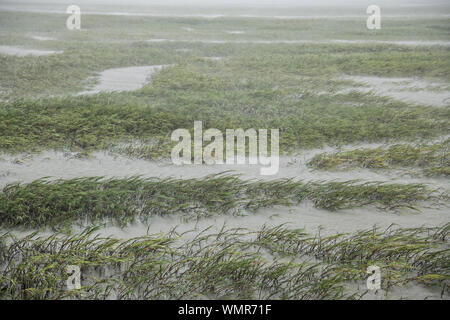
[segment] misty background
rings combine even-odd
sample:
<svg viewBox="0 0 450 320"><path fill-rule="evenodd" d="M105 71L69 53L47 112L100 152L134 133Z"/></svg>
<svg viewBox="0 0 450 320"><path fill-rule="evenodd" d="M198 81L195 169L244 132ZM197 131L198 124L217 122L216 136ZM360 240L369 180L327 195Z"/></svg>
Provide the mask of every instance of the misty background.
<svg viewBox="0 0 450 320"><path fill-rule="evenodd" d="M348 0L344 1L340 0L256 0L192 0L188 1L184 0L130 0L126 1L120 0L34 0L7 1L3 0L0 3L33 4L41 3L42 4L70 4L109 5L138 5L143 6L160 5L169 6L173 5L180 6L232 6L267 6L271 7L284 6L357 6L373 4L383 6L402 6L425 5L447 5L450 3L446 0Z"/></svg>

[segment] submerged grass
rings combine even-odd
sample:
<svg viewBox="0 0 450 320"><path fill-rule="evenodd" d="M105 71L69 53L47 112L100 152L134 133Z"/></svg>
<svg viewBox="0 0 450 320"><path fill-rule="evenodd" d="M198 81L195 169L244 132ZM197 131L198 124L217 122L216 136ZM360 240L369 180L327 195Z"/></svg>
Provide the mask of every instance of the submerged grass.
<svg viewBox="0 0 450 320"><path fill-rule="evenodd" d="M413 283L440 288L443 296L447 296L449 278L448 227L444 227L390 230L386 233L373 230L362 231L352 235L337 235L323 238L306 234L303 230L291 230L282 226L253 232L242 229L223 229L216 233L201 232L193 239L179 242L181 235L174 232L124 240L99 237L96 233L97 228L91 227L76 235L55 234L48 237L39 237L34 233L19 239L7 234L0 236L0 299L207 299L211 298L260 299L339 299L364 297L365 291L349 289L347 284L364 280L367 265L377 264L383 269L383 289L387 293L396 286ZM81 270L81 289L66 290L66 268L69 264L79 266Z"/></svg>
<svg viewBox="0 0 450 320"><path fill-rule="evenodd" d="M306 200L312 201L316 207L328 210L337 210L372 205L385 210L395 210L406 207L413 208L421 201L437 199L437 195L425 186L418 184L410 184L360 183L356 181L322 183L318 182L303 182L286 179L282 180L244 182L236 176L217 175L199 179L182 180L153 178L145 179L137 177L125 179L113 179L105 180L99 177L52 181L41 179L28 184L12 184L5 187L0 195L0 225L6 227L69 226L72 222L110 220L121 225L126 225L136 219L146 222L152 215L164 215L182 213L199 217L217 214L237 214L277 205L294 205Z"/></svg>
<svg viewBox="0 0 450 320"><path fill-rule="evenodd" d="M332 272L332 268L323 269L313 264L300 264L266 260L255 250L250 250L251 244L243 239L248 232L240 230L232 230L222 231L218 234L202 235L179 246L175 243L178 237L174 234L147 236L126 241L95 236L93 227L78 235L72 236L55 235L45 238L38 238L34 233L22 239L12 239L6 235L1 237L2 248L0 262L3 271L0 277L0 298L5 299L112 299L186 299L213 298L306 299L341 298L343 294L338 275ZM80 266L82 274L82 288L78 290L66 290L65 285L65 268L69 265Z"/></svg>
<svg viewBox="0 0 450 320"><path fill-rule="evenodd" d="M312 237L302 230L289 230L282 226L264 229L259 233L257 241L273 252L287 255L314 256L315 258L338 267L341 275L348 279L352 279L363 276L368 266L373 265L379 266L382 270L383 284L382 289L387 290L395 286L402 285L412 281L426 285L441 287L442 294L449 294L450 274L450 249L448 245L450 230L450 223L438 228L407 228L401 229L390 227L385 230L374 229L361 231L354 234L338 234L324 237L319 235Z"/></svg>
<svg viewBox="0 0 450 320"><path fill-rule="evenodd" d="M450 175L450 139L440 143L414 146L406 144L400 144L394 145L388 148L364 149L332 153L323 153L316 156L307 164L310 166L319 169L344 169L357 167L375 169L383 169L409 167L416 167L421 168L424 174L430 176L434 176L441 175L446 176Z"/></svg>

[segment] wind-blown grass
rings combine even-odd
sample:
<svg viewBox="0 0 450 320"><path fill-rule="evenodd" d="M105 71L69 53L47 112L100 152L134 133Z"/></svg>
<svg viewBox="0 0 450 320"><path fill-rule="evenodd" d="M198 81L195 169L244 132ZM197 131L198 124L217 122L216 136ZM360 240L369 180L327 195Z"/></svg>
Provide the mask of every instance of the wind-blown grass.
<svg viewBox="0 0 450 320"><path fill-rule="evenodd" d="M394 145L388 148L364 149L332 153L323 153L316 156L307 164L312 167L322 169L351 168L356 167L376 169L383 169L405 167L420 167L426 175L450 175L450 154L449 147L450 141L448 138L445 142L433 144L418 146L403 144Z"/></svg>
<svg viewBox="0 0 450 320"><path fill-rule="evenodd" d="M450 225L447 224L439 228L406 228L400 229L391 227L385 230L366 230L351 234L338 234L324 237L319 235L312 237L303 230L290 230L282 226L263 229L258 236L258 242L273 252L290 255L294 254L302 256L312 256L327 263L338 265L341 273L345 278L352 279L358 275L362 277L368 266L373 265L379 266L383 271L383 289L388 290L393 286L400 285L413 281L432 286L440 286L444 292L449 292L450 274L450 253L448 244Z"/></svg>
<svg viewBox="0 0 450 320"><path fill-rule="evenodd" d="M448 241L448 225L443 227L390 230L386 233L373 230L362 231L355 234L324 237L309 235L302 230L291 230L282 226L251 232L244 229L223 229L216 233L200 232L194 239L180 242L180 235L174 232L123 240L99 237L96 233L97 228L88 228L76 235L55 234L47 237L40 237L35 233L19 239L7 234L0 236L0 299L197 299L201 298L270 299L333 299L356 298L363 296L365 292L347 288L354 281L362 281L366 278L365 271L368 265L376 264L382 268L383 288L387 293L395 286L400 287L407 283L415 283L440 288L443 296L448 294L448 249L444 249ZM79 266L81 270L81 289L66 290L66 268L69 264Z"/></svg>
<svg viewBox="0 0 450 320"><path fill-rule="evenodd" d="M203 121L204 128L216 128L221 130L243 128L280 128L281 152L288 152L300 148L310 148L328 144L339 144L360 141L409 140L435 137L446 133L449 128L449 109L407 105L408 104L364 93L335 94L349 83L338 78L343 74L393 77L397 76L444 80L449 76L449 51L444 47L404 47L392 45L305 44L286 45L172 43L150 43L140 40L128 42L114 41L94 41L95 36L113 36L98 21L109 20L122 31L122 18L89 16L93 30L81 33L65 31L60 35L73 41L50 41L59 50L64 50L64 54L45 57L12 57L0 56L0 96L4 90L4 101L0 101L0 150L12 153L66 148L76 151L107 149L117 142L153 139L163 139L164 143L144 155L147 159L166 155L171 132L179 128L192 129L194 121ZM134 92L110 94L105 93L89 97L71 96L93 81L88 78L105 69L130 66L157 65L172 65L154 76L144 88ZM136 22L131 25L141 31L129 33L146 37L142 29L147 23L155 27L153 19L125 18ZM160 22L180 31L180 25L172 19L157 18ZM419 29L424 31L441 33L442 29L432 29L424 22ZM226 56L224 61L209 61L204 56ZM276 26L291 34L290 25L283 24ZM23 20L26 15L19 17L23 27L35 28ZM234 24L236 19L224 19L219 24ZM256 20L252 23L265 25L268 21ZM177 49L190 49L189 53L180 53ZM295 24L306 23L301 20L289 22ZM4 20L15 24L8 15ZM158 25L157 30L162 32L166 29ZM188 19L187 24L197 21ZM216 26L219 21L210 22Z"/></svg>
<svg viewBox="0 0 450 320"><path fill-rule="evenodd" d="M38 238L33 234L22 239L12 239L8 236L1 236L2 249L0 262L3 271L0 277L0 298L5 299L63 299L67 298L96 299L114 298L119 299L185 299L213 297L222 298L261 298L302 299L341 298L343 294L338 275L332 272L332 268L321 269L313 264L300 264L275 261L270 263L258 253L249 249L252 243L247 243L241 238L248 232L236 230L223 231L218 234L201 236L180 246L173 243L178 237L173 234L141 237L126 241L95 236L93 227L78 235L70 236L55 235L45 238ZM69 265L80 265L83 277L81 290L66 290L65 285L65 268Z"/></svg>
<svg viewBox="0 0 450 320"><path fill-rule="evenodd" d="M180 102L171 109L144 106L127 101L109 102L109 95L100 95L93 97L87 97L29 101L14 101L0 108L0 149L11 153L36 150L67 148L76 151L83 150L108 149L112 143L126 140L162 138L170 144L170 134L177 128L193 129L194 121L203 121L204 128L217 128L223 132L227 129L247 128L280 128L280 148L283 153L299 147L312 147L324 144L348 143L358 141L376 141L402 138L407 139L436 137L448 129L448 109L413 107L400 108L397 104L378 104L373 102L364 107L352 107L335 102L330 102L329 98L311 96L286 108L281 112L267 100L265 105L255 109L247 114L240 109L240 103L229 108L213 109L205 105L200 109L196 100L201 97L186 97L182 107ZM179 100L184 95L192 95L192 92L183 90L177 95ZM202 100L211 94L206 92L197 93L203 95ZM162 155L167 156L167 148L161 148ZM209 105L221 103L210 100ZM219 98L225 101L226 97Z"/></svg>
<svg viewBox="0 0 450 320"><path fill-rule="evenodd" d="M173 179L144 178L113 179L105 180L100 177L50 181L43 179L27 184L12 184L5 187L0 195L0 225L7 227L32 227L69 225L74 222L111 220L123 226L135 220L146 221L153 215L168 215L178 213L183 213L198 217L217 214L237 214L277 205L291 206L306 200L312 201L316 207L328 210L337 210L372 205L385 210L396 210L404 207L413 208L421 201L437 199L437 195L423 185L411 184L359 183L355 181L322 183L287 180L259 181L245 182L234 176L219 175L198 179L181 180Z"/></svg>

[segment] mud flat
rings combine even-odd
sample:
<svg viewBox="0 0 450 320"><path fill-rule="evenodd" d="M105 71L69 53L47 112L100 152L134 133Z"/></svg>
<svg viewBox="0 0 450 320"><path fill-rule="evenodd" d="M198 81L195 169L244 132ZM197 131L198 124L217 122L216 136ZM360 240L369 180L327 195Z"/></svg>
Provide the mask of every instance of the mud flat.
<svg viewBox="0 0 450 320"><path fill-rule="evenodd" d="M56 54L60 54L64 52L62 51L44 50L30 49L26 49L18 47L12 46L5 46L1 45L0 48L0 54L16 56L23 57L30 55L37 56L46 56Z"/></svg>
<svg viewBox="0 0 450 320"><path fill-rule="evenodd" d="M147 66L131 67L108 69L102 72L99 77L99 83L92 89L79 93L79 95L85 95L94 94L102 92L109 92L132 91L140 89L154 73L165 67L165 65L156 65L154 66Z"/></svg>

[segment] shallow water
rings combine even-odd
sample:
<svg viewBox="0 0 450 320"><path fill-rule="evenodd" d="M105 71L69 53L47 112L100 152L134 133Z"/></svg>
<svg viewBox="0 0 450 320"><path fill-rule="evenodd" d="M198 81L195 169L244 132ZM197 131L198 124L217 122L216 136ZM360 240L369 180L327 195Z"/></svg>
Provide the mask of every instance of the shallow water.
<svg viewBox="0 0 450 320"><path fill-rule="evenodd" d="M57 39L53 37L43 36L32 35L31 38L35 40L42 41L48 41L57 40Z"/></svg>
<svg viewBox="0 0 450 320"><path fill-rule="evenodd" d="M156 65L154 66L148 66L130 67L109 69L100 73L99 78L99 83L92 89L79 93L79 95L85 95L94 94L102 92L132 91L140 89L153 74L165 67L165 65Z"/></svg>
<svg viewBox="0 0 450 320"><path fill-rule="evenodd" d="M448 299L448 296L441 297L440 288L432 288L428 287L415 283L409 283L401 287L393 287L387 292L383 290L372 291L368 291L362 298L362 300L395 300L406 299L421 300L428 299L435 300ZM356 283L348 283L346 287L348 291L352 293L356 291L362 294L367 291L367 286L366 281L359 281Z"/></svg>
<svg viewBox="0 0 450 320"><path fill-rule="evenodd" d="M112 236L125 239L151 234L168 232L175 230L180 234L188 231L192 231L183 236L183 240L191 240L201 231L208 229L204 234L213 234L219 232L222 227L231 228L242 228L256 232L264 226L273 227L284 224L288 228L293 229L300 228L313 235L319 232L323 235L332 235L338 233L350 233L370 229L376 226L383 230L391 226L409 228L426 226L431 227L446 224L449 220L448 213L438 209L424 209L419 213L408 211L400 213L385 212L371 207L343 210L333 212L316 208L309 202L305 202L300 205L292 207L277 207L261 209L242 216L220 215L198 219L184 215L164 216L151 216L148 224L138 223L122 228L111 225L100 229L99 233L104 236Z"/></svg>
<svg viewBox="0 0 450 320"><path fill-rule="evenodd" d="M341 40L337 39L325 40L237 40L215 39L158 39L148 39L147 42L178 42L193 43L216 44L324 44L322 45L331 44L379 44L381 45L388 44L406 46L450 46L450 41L424 41L420 40L414 41L400 41L393 40L389 41L365 40Z"/></svg>
<svg viewBox="0 0 450 320"><path fill-rule="evenodd" d="M407 46L450 46L450 41L446 41L438 40L434 41L418 40L407 41L395 40L387 41L389 40L383 41L385 40L329 40L328 43L354 44L391 44ZM321 42L323 43L327 43L326 40L325 42Z"/></svg>
<svg viewBox="0 0 450 320"><path fill-rule="evenodd" d="M275 227L283 224L290 229L301 228L312 235L319 234L325 236L340 233L349 233L378 227L381 231L389 227L405 227L440 226L450 221L449 214L445 208L431 207L422 207L420 212L406 209L396 213L383 211L369 206L332 212L317 208L308 200L298 205L291 207L278 206L258 210L254 212L243 212L239 215L216 215L205 217L198 217L186 214L178 214L167 216L152 216L146 224L137 222L124 228L117 227L109 223L95 232L102 236L110 236L121 239L128 239L151 234L177 232L182 237L176 242L180 245L195 238L200 234L204 235L218 233L223 229L243 228L254 233L264 227ZM178 167L166 162L152 162L144 160L132 160L123 156L114 156L106 152L96 152L91 159L76 159L69 153L47 151L41 154L18 160L8 155L0 156L0 185L14 181L28 182L44 176L51 176L65 179L86 176L124 177L134 175L167 177L171 176L183 178L199 177L223 171L223 166L211 166L203 165ZM307 180L327 180L361 178L368 180L392 179L397 182L423 182L425 179L404 179L400 176L392 177L363 170L358 170L352 173L337 173L310 171L306 166L306 162L315 154L325 151L334 151L335 148L328 147L324 149L318 149L301 152L299 156L282 157L280 172L277 177L292 177ZM395 287L387 293L382 292L366 294L362 299L392 299L407 298L422 299L426 298L441 299L438 291L416 284L409 284L404 287ZM234 169L247 178L262 178L257 166L241 165ZM365 281L348 283L348 291L364 293L366 289ZM348 145L347 148L376 147L383 144ZM4 230L21 237L30 233L16 230ZM48 230L40 234L50 236L53 232ZM439 179L428 181L437 186ZM74 226L74 231L82 231L82 227ZM442 180L442 186L448 184L448 180Z"/></svg>
<svg viewBox="0 0 450 320"><path fill-rule="evenodd" d="M29 56L27 55L40 56L44 56L63 53L63 51L40 50L36 49L28 49L12 46L8 46L0 45L0 54L17 56L22 57Z"/></svg>
<svg viewBox="0 0 450 320"><path fill-rule="evenodd" d="M120 155L114 155L107 151L96 151L87 159L78 159L75 154L52 151L46 151L40 154L20 157L8 155L0 155L0 189L9 183L18 182L26 183L44 177L67 179L94 176L102 176L106 178L122 178L139 175L143 177L178 178L199 178L229 170L241 175L243 179L261 179L292 178L305 181L344 181L359 179L366 181L383 181L389 183L427 183L431 188L443 191L448 189L448 180L405 176L399 172L394 170L377 172L361 169L343 172L314 171L305 164L315 155L325 151L335 151L335 148L327 147L322 149L306 150L295 156L282 156L280 160L280 170L276 176L260 176L259 165L192 165L176 166L167 161L157 162L130 158ZM424 203L420 208L420 212L409 209L403 209L398 212L385 212L372 207L365 207L334 212L315 208L311 202L305 201L299 205L291 207L273 207L245 213L241 216L226 215L203 217L198 221L193 216L177 215L161 217L155 216L150 219L150 225L136 224L123 229L112 226L100 230L101 234L124 238L140 236L150 233L168 232L174 228L179 232L194 230L200 231L212 226L211 232L217 232L225 223L227 227L246 228L253 231L259 230L263 225L274 226L286 223L290 228L303 228L313 233L325 228L321 232L328 234L343 232L353 232L358 230L371 228L375 225L385 228L392 224L404 227L435 226L449 222L450 218L446 209ZM378 147L380 144L361 144L349 146L343 149L367 147Z"/></svg>
<svg viewBox="0 0 450 320"><path fill-rule="evenodd" d="M360 14L342 13L329 11L322 14L313 13L305 14L299 14L297 9L295 13L284 10L280 13L275 14L271 12L263 13L265 12L258 13L248 12L250 13L224 12L220 9L206 13L199 9L198 12L183 13L158 10L157 6L150 11L144 6L138 6L140 10L133 9L127 10L123 6L114 10L114 6L100 7L94 5L88 8L84 5L83 14L90 15L132 16L155 17L190 18L212 19L225 18L232 18L277 19L283 20L298 19L328 19L332 20L345 19L367 19L364 9ZM66 14L65 10L59 9L50 9L49 7L24 5L8 3L0 3L0 10L4 11L23 12L31 12L57 14ZM406 14L395 14L383 13L383 19L409 19L432 18L441 19L450 17L448 13L422 13L413 12ZM177 9L176 4L173 9Z"/></svg>
<svg viewBox="0 0 450 320"><path fill-rule="evenodd" d="M346 181L356 179L394 183L427 183L433 188L448 189L448 179L411 176L400 170L379 170L357 169L341 172L312 170L306 163L318 153L361 148L388 147L388 143L366 144L362 143L339 148L329 147L311 150L301 150L295 155L281 157L279 173L273 176L261 176L259 165L194 165L176 166L167 161L150 161L131 158L108 151L96 151L88 158L77 158L76 153L49 151L34 155L10 155L0 154L0 189L9 183L16 182L27 183L43 177L67 179L94 176L122 178L138 175L149 177L199 178L228 171L242 175L242 179L266 179L291 178L306 181ZM289 228L303 228L311 234L331 235L337 233L352 232L377 226L383 229L393 224L402 227L438 226L450 221L448 208L420 206L421 212L405 209L398 212L386 212L369 206L333 212L316 208L311 202L305 201L299 205L291 207L278 206L270 208L260 209L255 212L244 212L240 215L216 215L199 219L189 215L153 216L149 219L149 224L136 223L122 229L109 224L98 231L101 235L125 239L156 233L166 233L175 230L183 234L180 241L190 241L207 228L206 234L219 232L224 225L228 228L244 228L255 232L266 226L272 227L284 224ZM449 105L448 84L427 82L419 79L406 78L348 77L346 78L365 86L346 89L337 93L345 93L355 90L374 93L410 103L443 107ZM80 93L84 95L106 92L139 90L164 65L108 69L99 74L97 85ZM450 41L421 41L325 40L200 40L152 39L148 42L180 42L180 48L186 43L225 44L318 44L367 45L436 46L450 47ZM364 299L439 298L439 292L416 284L409 284L402 288L395 288L386 295L370 293ZM98 14L134 16L194 17L212 19L228 16L221 14L172 14L83 11L83 14ZM254 18L287 19L316 19L366 18L366 15L320 16L310 15L301 16L259 15L243 15L234 16ZM34 55L43 56L63 52L26 49L10 46L0 46L0 54L12 54L18 56ZM245 31L220 29L224 38L239 39ZM25 34L37 41L58 40L51 37ZM365 292L366 287L364 281L349 286ZM202 58L218 62L225 57L213 56ZM196 31L188 27L177 27L188 32ZM179 48L177 52L188 52L193 49ZM20 236L25 233L12 231ZM439 15L436 17L449 17L449 15ZM73 227L79 232L83 228ZM387 18L396 16L382 15ZM412 17L397 15L403 18ZM49 230L48 235L54 234Z"/></svg>
<svg viewBox="0 0 450 320"><path fill-rule="evenodd" d="M183 248L184 244L198 238L199 236L214 235L226 230L238 232L240 241L250 241L255 240L256 233L247 233L260 231L262 227L274 227L284 223L287 228L306 227L311 236L326 236L349 231L358 231L360 226L367 230L373 227L370 223L373 219L363 224L359 223L368 219L367 211L354 212L347 216L349 212L325 213L319 210L308 212L308 205L302 208L291 210L287 213L276 208L271 209L274 213L260 212L244 217L230 217L222 216L213 218L187 222L179 217L152 217L150 225L136 224L123 229L116 227L103 227L94 232L96 236L105 237L112 237L118 239L127 239L150 235L156 235L162 233L174 232L181 237L173 243L175 247ZM366 279L343 282L346 294L355 294L362 295L362 300L407 299L448 299L448 295L441 296L440 287L434 288L424 286L418 283L408 283L400 287L395 285L387 292L383 290L373 291L367 291ZM259 254L265 259L267 263L294 262L298 263L305 262L312 264L321 263L321 261L316 259L312 256L304 256L294 259L290 257L281 257L266 250L258 250ZM394 228L398 226L388 226L391 215L381 214L378 220L383 222L379 225L380 231L387 227ZM406 216L401 227L419 227L425 224L414 223ZM8 230L12 234L21 238L31 232L20 232ZM328 224L310 222L312 216ZM217 238L213 237L203 241L203 245L213 242ZM39 236L51 236L52 232L39 232ZM95 277L102 277L115 276L107 272ZM246 249L254 253L255 248ZM80 232L83 228L73 228ZM374 216L379 213L368 213ZM355 227L355 217L357 223Z"/></svg>
<svg viewBox="0 0 450 320"><path fill-rule="evenodd" d="M366 93L372 92L377 95L390 97L404 102L422 105L430 105L439 107L450 106L450 83L445 83L429 82L424 80L413 78L391 78L383 77L361 76L347 76L339 78L342 80L350 80L362 84L364 86L353 87L342 90L337 93L345 94L354 91Z"/></svg>
<svg viewBox="0 0 450 320"><path fill-rule="evenodd" d="M227 31L224 31L229 34L234 34L236 35L241 34L245 34L245 31L237 30L231 30Z"/></svg>
<svg viewBox="0 0 450 320"><path fill-rule="evenodd" d="M29 182L44 177L68 179L85 176L126 177L138 175L145 177L156 177L165 178L170 177L184 179L199 178L228 171L232 173L241 175L243 179L250 179L271 180L281 178L292 178L305 181L345 181L357 179L367 181L376 181L390 183L425 183L434 188L448 189L448 180L444 178L430 178L408 175L402 170L381 170L375 171L361 168L345 171L329 171L315 170L307 166L308 162L316 155L321 153L366 148L373 148L390 145L379 143L365 144L361 143L338 148L330 147L308 150L299 150L296 155L286 156L280 156L280 162L278 174L266 176L260 174L261 165L237 164L229 165L225 164L207 165L173 165L170 160L158 161L150 161L142 159L135 159L122 155L115 154L111 151L95 151L87 158L77 158L75 153L66 153L58 151L47 151L33 155L0 155L0 187L16 181Z"/></svg>
<svg viewBox="0 0 450 320"><path fill-rule="evenodd" d="M208 60L219 61L225 59L225 57L222 57L219 56L215 57L203 57L203 58Z"/></svg>

